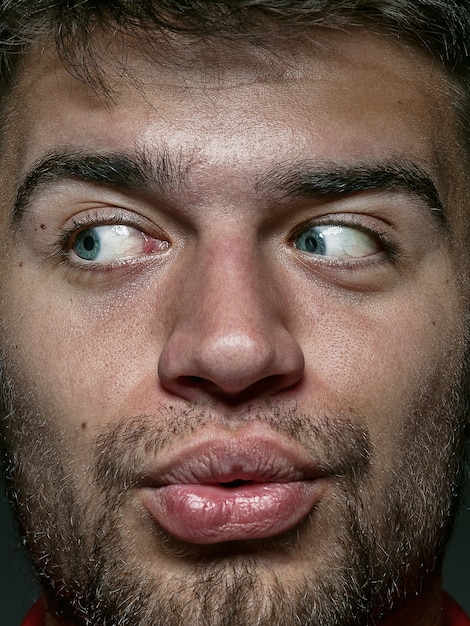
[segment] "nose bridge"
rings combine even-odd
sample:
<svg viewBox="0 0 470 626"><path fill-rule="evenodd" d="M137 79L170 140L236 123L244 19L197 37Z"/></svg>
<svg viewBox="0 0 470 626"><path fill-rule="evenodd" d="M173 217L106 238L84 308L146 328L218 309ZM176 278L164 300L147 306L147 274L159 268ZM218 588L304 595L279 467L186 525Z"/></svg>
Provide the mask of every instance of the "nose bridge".
<svg viewBox="0 0 470 626"><path fill-rule="evenodd" d="M216 241L209 244L205 252L201 251L195 271L193 288L195 292L193 296L195 307L193 321L197 323L208 340L233 342L237 334L243 345L251 337L265 329L272 312L266 287L268 283L273 287L272 277L268 277L266 268L256 242L244 234L238 235L229 233L217 236Z"/></svg>
<svg viewBox="0 0 470 626"><path fill-rule="evenodd" d="M191 349L193 367L204 377L213 379L224 374L232 377L234 386L244 385L242 371L247 377L255 376L269 368L269 363L273 360L276 347L273 332L277 317L269 292L274 290L274 285L255 240L244 233L238 234L228 232L224 235L219 234L206 244L201 242L187 291L189 298L183 311L181 320L183 335L190 334L190 341L186 340Z"/></svg>
<svg viewBox="0 0 470 626"><path fill-rule="evenodd" d="M164 385L186 396L185 383L197 380L200 387L207 384L225 394L237 394L259 382L273 379L289 385L303 368L303 357L298 346L282 324L275 296L276 291L272 268L265 258L255 234L246 233L240 229L235 228L212 237L207 234L196 246L190 269L181 284L178 311L171 334L160 357L159 374Z"/></svg>

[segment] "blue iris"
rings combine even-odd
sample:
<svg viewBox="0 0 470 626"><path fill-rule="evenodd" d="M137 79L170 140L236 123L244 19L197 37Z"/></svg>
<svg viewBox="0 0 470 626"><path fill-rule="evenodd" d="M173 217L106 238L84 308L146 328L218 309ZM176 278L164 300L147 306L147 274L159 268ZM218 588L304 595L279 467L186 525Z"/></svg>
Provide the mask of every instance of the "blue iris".
<svg viewBox="0 0 470 626"><path fill-rule="evenodd" d="M301 234L295 239L295 247L300 250L314 254L323 255L326 253L326 247L323 234L318 227L311 227L301 232Z"/></svg>
<svg viewBox="0 0 470 626"><path fill-rule="evenodd" d="M100 252L101 246L99 237L94 228L90 228L82 231L76 236L73 245L73 249L77 256L85 260L90 261L96 260Z"/></svg>

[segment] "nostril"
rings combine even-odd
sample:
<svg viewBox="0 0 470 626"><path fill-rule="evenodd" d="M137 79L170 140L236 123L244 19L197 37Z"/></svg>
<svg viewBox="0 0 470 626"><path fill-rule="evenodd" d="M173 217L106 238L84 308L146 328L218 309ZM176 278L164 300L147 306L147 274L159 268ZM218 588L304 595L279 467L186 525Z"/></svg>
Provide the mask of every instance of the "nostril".
<svg viewBox="0 0 470 626"><path fill-rule="evenodd" d="M188 387L198 387L202 385L200 384L204 384L205 380L204 378L196 376L189 375L187 376L180 376L178 379L178 383L181 385Z"/></svg>
<svg viewBox="0 0 470 626"><path fill-rule="evenodd" d="M272 393L276 389L287 389L298 382L297 378L291 381L284 375L271 375L255 382L250 385L246 385L246 381L234 380L218 380L215 382L209 379L203 377L191 375L180 376L175 380L179 389L189 389L204 392L218 398L226 403L235 405L243 402L247 402L261 395Z"/></svg>

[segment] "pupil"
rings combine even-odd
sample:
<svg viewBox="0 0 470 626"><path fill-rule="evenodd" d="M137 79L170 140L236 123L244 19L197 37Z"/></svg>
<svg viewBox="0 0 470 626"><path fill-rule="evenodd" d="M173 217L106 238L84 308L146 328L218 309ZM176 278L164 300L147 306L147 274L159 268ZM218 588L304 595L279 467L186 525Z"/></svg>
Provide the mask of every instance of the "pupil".
<svg viewBox="0 0 470 626"><path fill-rule="evenodd" d="M87 235L83 240L82 244L85 250L90 251L88 252L92 251L95 245L95 241L93 237L91 235Z"/></svg>
<svg viewBox="0 0 470 626"><path fill-rule="evenodd" d="M305 239L305 246L307 251L312 253L316 252L318 247L318 243L316 239L315 238L310 236Z"/></svg>

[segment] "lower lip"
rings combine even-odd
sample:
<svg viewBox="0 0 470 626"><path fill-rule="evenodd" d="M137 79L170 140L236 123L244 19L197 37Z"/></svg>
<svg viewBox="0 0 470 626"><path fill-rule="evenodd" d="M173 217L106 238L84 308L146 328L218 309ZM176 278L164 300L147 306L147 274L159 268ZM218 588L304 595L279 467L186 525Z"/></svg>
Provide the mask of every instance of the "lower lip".
<svg viewBox="0 0 470 626"><path fill-rule="evenodd" d="M217 485L185 484L174 484L156 488L145 488L143 495L144 506L157 523L176 538L186 542L198 544L211 544L237 540L247 540L273 537L293 528L302 521L319 501L324 490L324 481L319 479L311 481L299 481L283 483L249 483L238 487L228 488Z"/></svg>

